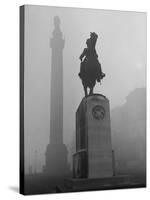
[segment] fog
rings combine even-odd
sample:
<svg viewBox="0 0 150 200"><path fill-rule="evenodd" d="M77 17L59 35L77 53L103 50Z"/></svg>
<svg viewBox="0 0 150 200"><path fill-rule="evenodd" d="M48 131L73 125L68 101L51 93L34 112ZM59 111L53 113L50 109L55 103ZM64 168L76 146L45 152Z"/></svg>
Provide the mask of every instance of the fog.
<svg viewBox="0 0 150 200"><path fill-rule="evenodd" d="M25 86L24 90L25 110L25 161L25 169L27 173L30 165L35 170L40 172L45 162L45 155L46 147L49 141L50 129L50 92L51 70L51 54L50 41L54 27L53 20L55 16L59 16L61 23L61 29L65 43L63 54L63 131L64 143L68 146L72 145L75 132L75 112L84 95L82 85L78 75L80 67L79 57L86 45L85 43L91 32L95 32L99 35L96 48L102 68L106 76L101 84L96 85L94 92L106 95L110 101L110 109L123 105L128 94L136 88L145 87L146 85L146 13L113 11L101 10L85 9L63 8L43 6L25 6L25 67L24 78Z"/></svg>

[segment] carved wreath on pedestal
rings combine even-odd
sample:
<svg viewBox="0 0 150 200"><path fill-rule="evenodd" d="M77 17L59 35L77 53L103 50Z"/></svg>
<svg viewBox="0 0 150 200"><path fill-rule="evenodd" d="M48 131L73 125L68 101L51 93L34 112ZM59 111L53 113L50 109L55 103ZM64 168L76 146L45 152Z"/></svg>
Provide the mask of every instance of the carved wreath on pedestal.
<svg viewBox="0 0 150 200"><path fill-rule="evenodd" d="M105 110L103 106L97 105L95 106L94 106L92 110L92 114L95 119L100 120L104 119L105 115Z"/></svg>

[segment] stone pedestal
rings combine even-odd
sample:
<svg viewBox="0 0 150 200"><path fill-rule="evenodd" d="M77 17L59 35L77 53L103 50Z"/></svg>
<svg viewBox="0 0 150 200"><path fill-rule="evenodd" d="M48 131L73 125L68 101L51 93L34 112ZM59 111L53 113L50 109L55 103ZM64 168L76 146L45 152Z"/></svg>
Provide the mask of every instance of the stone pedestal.
<svg viewBox="0 0 150 200"><path fill-rule="evenodd" d="M111 138L110 117L109 100L104 96L99 94L95 94L87 97L82 100L76 113L76 152L74 155L74 178L94 178L113 177L113 160L112 151Z"/></svg>
<svg viewBox="0 0 150 200"><path fill-rule="evenodd" d="M67 177L71 175L70 167L67 160L67 156L68 154L67 149L65 144L61 143L52 143L48 144L46 152L46 162L44 170L44 174L45 172L48 176L55 177Z"/></svg>
<svg viewBox="0 0 150 200"><path fill-rule="evenodd" d="M83 191L92 190L109 189L124 188L143 187L144 185L138 183L134 178L127 175L115 175L115 166L114 151L112 151L111 136L111 132L109 100L104 96L99 94L96 94L83 98L77 110L76 115L76 152L73 156L73 177L65 179L64 184L56 186L57 192L64 192Z"/></svg>

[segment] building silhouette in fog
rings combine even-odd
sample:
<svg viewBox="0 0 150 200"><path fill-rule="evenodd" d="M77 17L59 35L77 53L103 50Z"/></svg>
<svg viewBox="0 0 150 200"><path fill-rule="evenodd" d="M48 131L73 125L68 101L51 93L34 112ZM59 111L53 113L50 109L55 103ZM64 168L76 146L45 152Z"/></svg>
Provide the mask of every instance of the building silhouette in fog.
<svg viewBox="0 0 150 200"><path fill-rule="evenodd" d="M114 145L115 153L118 165L117 166L117 172L122 173L132 174L136 175L140 175L144 177L146 172L146 88L138 88L134 90L127 96L125 104L119 107L114 108L111 113L112 129Z"/></svg>
<svg viewBox="0 0 150 200"><path fill-rule="evenodd" d="M62 37L62 33L60 29L60 20L58 16L54 16L54 30L52 34L53 35L50 41L51 55L51 83L50 102L51 100L50 109L50 141L48 145L47 144L46 155L46 162L44 168L44 172L50 175L55 176L64 176L69 174L69 165L67 159L67 154L68 154L66 146L63 142L63 51L65 42L63 38Z"/></svg>

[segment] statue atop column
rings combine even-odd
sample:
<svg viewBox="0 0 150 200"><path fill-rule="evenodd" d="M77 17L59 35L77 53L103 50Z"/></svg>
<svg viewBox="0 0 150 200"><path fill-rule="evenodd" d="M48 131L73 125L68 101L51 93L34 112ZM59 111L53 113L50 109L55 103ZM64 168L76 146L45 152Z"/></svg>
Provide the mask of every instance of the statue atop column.
<svg viewBox="0 0 150 200"><path fill-rule="evenodd" d="M60 18L57 16L55 16L54 19L54 29L52 33L53 36L50 41L50 47L53 49L58 49L56 50L60 49L61 52L63 50L65 41L64 40L62 37L63 35L60 28Z"/></svg>
<svg viewBox="0 0 150 200"><path fill-rule="evenodd" d="M105 76L105 75L102 71L100 62L99 62L97 53L95 47L98 36L95 32L91 32L90 34L90 38L86 41L87 48L84 48L83 52L82 53L79 58L80 58L81 62L80 66L80 70L79 77L81 78L84 89L85 95L86 96L88 95L87 90L87 88L90 88L89 96L93 94L93 90L97 80L97 82L100 82Z"/></svg>

